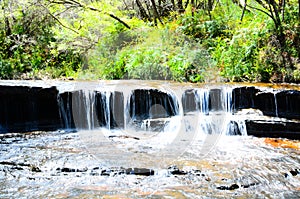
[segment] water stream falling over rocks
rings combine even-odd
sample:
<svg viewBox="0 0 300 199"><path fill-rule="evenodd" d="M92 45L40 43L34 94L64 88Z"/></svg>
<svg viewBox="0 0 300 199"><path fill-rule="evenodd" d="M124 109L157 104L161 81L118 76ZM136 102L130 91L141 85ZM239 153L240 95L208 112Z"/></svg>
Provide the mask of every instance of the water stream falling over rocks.
<svg viewBox="0 0 300 199"><path fill-rule="evenodd" d="M296 85L246 84L193 84L158 81L121 81L68 82L54 81L0 81L0 198L95 198L99 197L160 198L247 198L300 198L300 87Z"/></svg>

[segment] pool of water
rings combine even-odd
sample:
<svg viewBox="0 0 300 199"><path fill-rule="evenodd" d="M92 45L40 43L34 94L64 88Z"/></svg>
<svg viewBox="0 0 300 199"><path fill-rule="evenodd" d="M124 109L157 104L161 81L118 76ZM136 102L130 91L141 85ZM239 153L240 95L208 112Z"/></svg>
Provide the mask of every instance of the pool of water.
<svg viewBox="0 0 300 199"><path fill-rule="evenodd" d="M223 135L216 137L212 135L204 135L218 140L203 153L203 136L196 137L194 142L189 145L184 152L170 158L159 156L146 156L154 150L150 147L141 149L134 148L125 148L139 154L130 160L132 165L116 165L100 156L95 155L85 143L81 136L82 132L61 131L53 132L35 132L19 134L6 134L0 135L0 198L96 198L100 197L109 198L231 198L300 198L300 141L281 139L259 138L248 136L229 136ZM132 137L119 137L115 136L110 139L114 144L110 150L111 156L118 157L119 151L124 149L124 143L140 142ZM129 172L134 165L145 172ZM103 145L102 149L98 144L97 149L105 151L108 146ZM152 162L162 163L155 166Z"/></svg>

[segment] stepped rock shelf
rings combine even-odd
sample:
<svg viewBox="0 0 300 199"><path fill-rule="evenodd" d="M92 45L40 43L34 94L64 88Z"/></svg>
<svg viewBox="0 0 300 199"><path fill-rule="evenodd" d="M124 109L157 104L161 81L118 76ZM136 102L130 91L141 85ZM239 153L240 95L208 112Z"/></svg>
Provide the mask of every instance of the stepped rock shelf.
<svg viewBox="0 0 300 199"><path fill-rule="evenodd" d="M0 81L0 133L40 131L52 131L60 129L92 129L100 127L111 129L123 129L130 124L138 128L148 128L154 131L161 131L168 118L179 116L185 117L199 112L203 117L211 115L218 115L226 117L227 135L251 135L259 137L278 137L294 139L300 139L300 86L294 85L244 84L194 84L176 83L161 81L149 81L121 80L119 81L78 82L44 81ZM213 130L206 133L214 133ZM201 120L202 116L197 118Z"/></svg>

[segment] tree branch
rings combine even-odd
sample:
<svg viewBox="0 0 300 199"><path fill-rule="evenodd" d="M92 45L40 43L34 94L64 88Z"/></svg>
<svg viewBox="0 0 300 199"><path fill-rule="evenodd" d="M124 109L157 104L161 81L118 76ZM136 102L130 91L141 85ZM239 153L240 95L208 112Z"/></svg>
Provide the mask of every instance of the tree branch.
<svg viewBox="0 0 300 199"><path fill-rule="evenodd" d="M73 0L63 0L65 1L60 0L54 1L56 0L52 1L52 0L48 2L52 3L57 4L62 4L77 5L75 6L80 7L84 9L89 9L89 10L98 12L103 13L107 15L116 20L125 26L126 28L131 29L131 27L125 22L116 16L114 14L103 11L98 9L91 6L88 6L84 5L77 1Z"/></svg>
<svg viewBox="0 0 300 199"><path fill-rule="evenodd" d="M42 7L46 9L49 15L63 27L72 31L76 33L77 34L79 34L79 32L69 27L64 24L55 16L48 10L48 8L41 4Z"/></svg>
<svg viewBox="0 0 300 199"><path fill-rule="evenodd" d="M271 20L275 20L275 19L272 15L265 11L259 8L254 7L247 4L247 5L249 8L257 10L265 14L271 18L273 19Z"/></svg>

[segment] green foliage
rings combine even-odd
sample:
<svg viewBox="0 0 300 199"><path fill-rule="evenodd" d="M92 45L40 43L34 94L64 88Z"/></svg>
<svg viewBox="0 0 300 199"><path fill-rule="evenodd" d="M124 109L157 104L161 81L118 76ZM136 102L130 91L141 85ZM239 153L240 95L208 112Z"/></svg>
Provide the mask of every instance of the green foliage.
<svg viewBox="0 0 300 199"><path fill-rule="evenodd" d="M179 30L183 32L185 34L194 37L192 38L197 38L204 39L220 37L225 36L227 35L226 31L228 28L222 20L216 21L218 20L209 20L202 12L198 12L193 16L189 14L181 16L178 21L179 26Z"/></svg>
<svg viewBox="0 0 300 199"><path fill-rule="evenodd" d="M60 74L51 76L56 78L62 76L66 76L68 70L76 71L80 67L81 61L80 55L69 50L61 51L57 49L57 46L51 45L57 41L53 33L52 28L55 24L53 19L44 8L30 4L31 3L22 2L27 6L25 11L18 9L17 4L12 4L12 6L16 6L14 12L9 15L7 14L5 8L0 16L2 22L0 26L3 28L0 32L0 78L3 79L22 78L22 74L28 74L26 78L35 78L38 71L47 69L49 72L52 69L56 71L61 70Z"/></svg>
<svg viewBox="0 0 300 199"><path fill-rule="evenodd" d="M221 2L215 1L193 1L195 6L190 5L192 1L184 1L183 10L179 11L170 1L160 1L161 6L157 6L159 16L155 16L153 5L141 0L142 7L136 5L137 1L90 1L76 0L72 1L24 0L2 0L1 4L0 17L0 79L33 78L41 78L46 77L53 78L72 77L82 79L121 79L125 78L142 79L165 79L179 81L199 82L214 81L245 81L252 82L261 81L265 82L300 81L299 69L300 57L300 28L298 14L297 0L286 1L285 7L277 17L275 10L279 8L276 4L271 5L269 1L247 1L248 6L241 20L243 6L237 1L226 0ZM263 12L251 7L261 8Z"/></svg>
<svg viewBox="0 0 300 199"><path fill-rule="evenodd" d="M213 62L210 58L206 50L202 48L200 44L194 41L189 40L183 35L170 31L167 29L159 30L161 29L144 29L139 31L134 30L125 32L121 32L113 37L109 37L98 45L94 58L89 60L90 67L89 69L93 73L97 73L99 78L114 79L128 78L133 79L148 79L153 80L157 79L164 80L189 81L194 82L202 82L210 77L205 74L205 70L214 66ZM137 31L140 35L134 35ZM119 41L120 37L122 38L122 42Z"/></svg>

